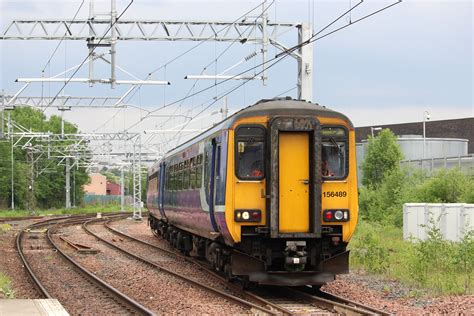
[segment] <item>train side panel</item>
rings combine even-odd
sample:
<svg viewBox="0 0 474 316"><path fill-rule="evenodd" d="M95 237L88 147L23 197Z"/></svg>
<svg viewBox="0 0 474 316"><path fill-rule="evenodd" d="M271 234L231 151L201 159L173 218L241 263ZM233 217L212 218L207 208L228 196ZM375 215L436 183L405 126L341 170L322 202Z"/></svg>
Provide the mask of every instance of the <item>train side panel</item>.
<svg viewBox="0 0 474 316"><path fill-rule="evenodd" d="M168 222L172 225L202 237L214 239L220 235L220 231L227 232L227 224L224 217L225 212L227 157L228 135L227 131L222 131L171 156L166 159L167 171L164 194L164 212ZM212 206L210 199L211 179L213 179L214 199Z"/></svg>

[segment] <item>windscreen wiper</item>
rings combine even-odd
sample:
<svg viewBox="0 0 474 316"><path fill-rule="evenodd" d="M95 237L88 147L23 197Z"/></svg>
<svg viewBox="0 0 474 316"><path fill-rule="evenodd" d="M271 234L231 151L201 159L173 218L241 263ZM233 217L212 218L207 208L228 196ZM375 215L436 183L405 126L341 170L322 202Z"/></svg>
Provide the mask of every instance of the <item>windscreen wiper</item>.
<svg viewBox="0 0 474 316"><path fill-rule="evenodd" d="M339 154L342 155L342 151L340 147L337 143L333 137L329 137L329 140L337 147L338 151Z"/></svg>

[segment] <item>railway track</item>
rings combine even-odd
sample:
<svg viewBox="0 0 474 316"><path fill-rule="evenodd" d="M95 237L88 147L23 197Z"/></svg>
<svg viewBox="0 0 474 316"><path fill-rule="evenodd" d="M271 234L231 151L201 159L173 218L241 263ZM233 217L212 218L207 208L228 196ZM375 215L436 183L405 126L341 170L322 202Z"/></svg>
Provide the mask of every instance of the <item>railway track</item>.
<svg viewBox="0 0 474 316"><path fill-rule="evenodd" d="M275 315L277 312L265 306L263 306L242 298L237 295L230 294L230 292L225 290L215 288L194 279L186 276L182 273L171 270L171 265L166 263L168 262L162 258L155 258L153 259L147 258L142 254L137 254L134 246L130 248L134 248L133 252L117 245L114 243L101 236L91 228L92 224L102 221L94 219L86 222L83 224L83 228L90 234L102 242L115 249L123 253L160 271L168 274L178 279L183 281L192 286L205 290L205 291L222 297L249 310L250 312L258 314L266 314ZM165 250L168 255L172 255L176 258L175 253ZM132 240L143 245L142 241L136 239L130 238ZM106 222L102 220L104 224Z"/></svg>
<svg viewBox="0 0 474 316"><path fill-rule="evenodd" d="M29 226L17 235L16 246L21 259L38 290L44 298L57 298L70 313L77 314L103 314L105 310L107 313L131 315L152 315L154 313L101 280L85 269L60 249L52 237L55 230L64 225L72 225L89 220L91 216L74 216L49 219Z"/></svg>
<svg viewBox="0 0 474 316"><path fill-rule="evenodd" d="M214 272L209 265L203 263L191 257L185 256L175 251L171 251L167 249L137 238L112 227L111 222L115 219L104 220L104 225L107 229L115 234L159 251L175 258L181 259L196 265L208 273L213 279L226 286L246 299L269 309L274 313L291 315L296 314L316 314L335 313L349 315L389 315L389 313L352 301L321 291L319 291L317 296L310 294L303 288L295 289L291 288L271 287L262 287L257 290L251 291L245 291Z"/></svg>

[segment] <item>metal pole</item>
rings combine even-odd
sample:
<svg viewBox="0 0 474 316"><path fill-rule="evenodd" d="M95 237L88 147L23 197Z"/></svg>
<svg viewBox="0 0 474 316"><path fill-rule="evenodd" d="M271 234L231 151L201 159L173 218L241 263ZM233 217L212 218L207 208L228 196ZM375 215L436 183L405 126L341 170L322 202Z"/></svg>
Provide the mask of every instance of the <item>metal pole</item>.
<svg viewBox="0 0 474 316"><path fill-rule="evenodd" d="M313 98L312 84L313 84L312 74L313 64L313 44L303 45L299 50L301 56L298 60L298 99L303 100L309 101L311 102ZM300 44L309 39L312 35L312 28L308 23L304 23L299 27L298 38L298 43Z"/></svg>
<svg viewBox="0 0 474 316"><path fill-rule="evenodd" d="M13 130L13 126L12 128L10 113L8 113L8 126L11 142L11 209L15 211L14 194L14 149Z"/></svg>
<svg viewBox="0 0 474 316"><path fill-rule="evenodd" d="M138 183L139 183L138 187L139 207L139 217L141 220L142 216L142 195L141 188L142 190L141 181L141 134L139 134L138 137L138 151L139 149L138 156Z"/></svg>
<svg viewBox="0 0 474 316"><path fill-rule="evenodd" d="M61 138L64 138L64 121L63 117L64 113L64 110L60 110L61 112Z"/></svg>
<svg viewBox="0 0 474 316"><path fill-rule="evenodd" d="M426 129L425 124L426 126L425 121L425 112L423 115L423 156L422 156L424 161L425 157L425 153L426 139Z"/></svg>
<svg viewBox="0 0 474 316"><path fill-rule="evenodd" d="M263 35L262 42L262 58L263 62L262 67L263 68L262 75L262 83L265 87L266 81L265 76L266 78L266 73L265 68L268 66L266 65L267 59L267 49L268 45L267 24L267 14L265 10L266 1L265 0L262 4L262 37Z"/></svg>
<svg viewBox="0 0 474 316"><path fill-rule="evenodd" d="M424 111L423 114L423 155L422 166L423 168L423 164L426 157L426 120L429 120L430 118L430 114L428 111Z"/></svg>
<svg viewBox="0 0 474 316"><path fill-rule="evenodd" d="M29 180L27 196L27 209L29 213L30 214L34 214L36 206L34 192L34 161L33 152L30 143L30 145L27 150L27 161L30 166L29 175Z"/></svg>
<svg viewBox="0 0 474 316"><path fill-rule="evenodd" d="M71 208L70 193L70 166L69 157L66 157L66 179L65 183L66 201L66 209L70 209Z"/></svg>
<svg viewBox="0 0 474 316"><path fill-rule="evenodd" d="M94 67L93 63L94 61L93 50L93 46L89 46L89 79L90 81L89 86L92 87L93 85L93 75ZM90 0L89 3L89 20L90 24L89 30L89 34L91 38L94 36L94 32L92 26L92 21L94 18L94 0Z"/></svg>
<svg viewBox="0 0 474 316"><path fill-rule="evenodd" d="M123 165L121 168L121 178L120 182L121 198L121 212L123 212L125 211L124 206L125 201L124 190L124 174Z"/></svg>
<svg viewBox="0 0 474 316"><path fill-rule="evenodd" d="M110 42L111 68L111 88L115 88L116 76L115 72L116 62L116 44L117 40L116 33L115 24L117 16L116 5L116 0L111 0L111 38Z"/></svg>
<svg viewBox="0 0 474 316"><path fill-rule="evenodd" d="M72 207L75 208L76 206L76 191L75 193L76 185L75 175L75 171L73 168L73 184L72 193L73 197L72 202Z"/></svg>

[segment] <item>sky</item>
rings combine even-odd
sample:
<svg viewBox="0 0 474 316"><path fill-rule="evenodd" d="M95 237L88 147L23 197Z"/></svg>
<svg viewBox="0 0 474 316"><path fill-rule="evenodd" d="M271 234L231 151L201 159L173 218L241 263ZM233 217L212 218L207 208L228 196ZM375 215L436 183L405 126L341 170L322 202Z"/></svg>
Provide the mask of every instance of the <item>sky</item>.
<svg viewBox="0 0 474 316"><path fill-rule="evenodd" d="M345 114L352 120L355 126L376 126L384 124L422 121L424 111L430 112L432 120L474 116L473 7L472 1L450 1L406 0L389 9L313 43L313 101ZM185 128L190 129L203 129L218 121L223 100L212 103L214 97L219 96L243 82L233 81L221 84L182 102L173 103L188 94L213 85L214 81L202 80L196 81L183 79L186 75L201 74L204 66L210 63L205 74L216 74L242 61L245 56L261 49L256 44L222 43L208 41L153 74L152 79L171 81L171 86L144 86L126 102L146 110L129 107L122 109L75 109L64 114L66 119L77 124L82 131L144 131L174 129L187 123L186 116L196 117ZM81 62L87 55L86 43L79 41L63 41L48 67L44 66L57 45L58 41L0 41L0 88L7 94L14 94L23 84L13 82L18 77L41 77L43 67L45 76L52 76ZM232 21L261 2L251 0L171 1L135 0L121 19ZM139 78L146 78L147 74L183 52L196 46L196 42L142 41L129 41L117 43L117 64ZM330 1L315 1L267 0L269 22L306 22L312 24L316 33L349 8L357 4L358 0ZM291 58L286 58L268 70L268 79L265 86L258 80L251 81L227 96L227 103L231 113L262 99L268 99L282 94L296 97L297 63ZM72 19L83 0L0 0L0 29L2 33L10 21L17 19L37 19L60 18ZM65 87L64 95L89 96L120 96L129 88L123 85L111 90L110 85L96 85L91 88L83 84L71 83ZM365 0L360 6L326 31L333 30L396 1ZM171 147L193 134L189 132L181 138L169 133L144 137L148 145ZM33 96L55 96L62 84L33 84L21 94ZM263 58L259 55L232 70L229 74L235 74L259 64ZM95 62L96 77L108 78L110 70L108 64ZM297 33L292 31L278 39L290 46L295 45ZM109 10L110 2L95 0L96 12ZM89 0L84 1L77 18L88 17ZM117 0L117 11L122 12L130 1ZM83 66L75 77L87 77L87 66ZM260 8L250 14L249 20L255 19L261 12ZM269 46L269 59L279 51ZM59 114L56 109L47 109L46 114ZM131 79L119 71L119 79ZM166 108L147 115L151 110ZM180 114L174 118L165 117L173 114Z"/></svg>

